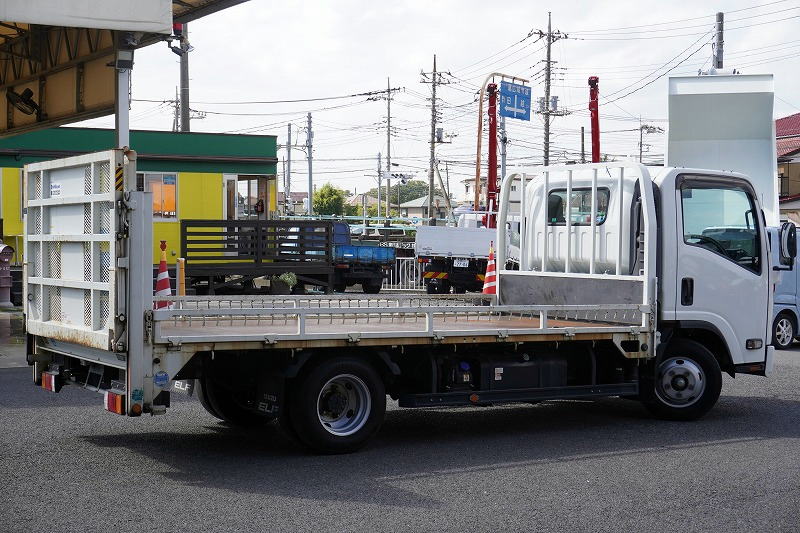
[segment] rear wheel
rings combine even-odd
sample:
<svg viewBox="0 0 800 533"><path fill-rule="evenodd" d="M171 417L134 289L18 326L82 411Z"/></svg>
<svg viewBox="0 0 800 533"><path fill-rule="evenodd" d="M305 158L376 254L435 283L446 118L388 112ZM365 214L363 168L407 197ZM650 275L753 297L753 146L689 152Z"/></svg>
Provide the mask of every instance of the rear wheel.
<svg viewBox="0 0 800 533"><path fill-rule="evenodd" d="M334 284L333 287L334 292L341 293L347 292L346 291L347 285L345 284Z"/></svg>
<svg viewBox="0 0 800 533"><path fill-rule="evenodd" d="M385 414L386 398L385 387L379 374L369 364L356 359L343 358L323 361L300 380L292 395L292 404L289 409L292 425L298 436L306 445L321 453L349 453L361 448L379 429Z"/></svg>
<svg viewBox="0 0 800 533"><path fill-rule="evenodd" d="M210 414L215 417L219 419L223 419L223 417L212 407L208 397L207 391L203 384L205 380L201 379L195 379L195 393L201 404L204 409Z"/></svg>
<svg viewBox="0 0 800 533"><path fill-rule="evenodd" d="M212 379L204 378L200 380L211 410L206 409L212 414L234 426L245 427L255 427L262 426L274 419L270 415L260 414L244 406L241 400L237 395L235 391Z"/></svg>
<svg viewBox="0 0 800 533"><path fill-rule="evenodd" d="M702 345L689 339L676 339L671 341L663 360L659 363L654 376L641 382L645 396L644 402L649 411L657 417L672 420L694 420L700 418L714 406L720 395L722 383L721 371L718 362L710 351Z"/></svg>
<svg viewBox="0 0 800 533"><path fill-rule="evenodd" d="M773 325L773 340L772 344L778 349L784 350L789 348L792 344L796 333L794 322L791 316L785 313L781 313L776 318Z"/></svg>
<svg viewBox="0 0 800 533"><path fill-rule="evenodd" d="M366 281L362 283L362 289L365 294L379 294L382 284L382 280L372 280L370 281Z"/></svg>

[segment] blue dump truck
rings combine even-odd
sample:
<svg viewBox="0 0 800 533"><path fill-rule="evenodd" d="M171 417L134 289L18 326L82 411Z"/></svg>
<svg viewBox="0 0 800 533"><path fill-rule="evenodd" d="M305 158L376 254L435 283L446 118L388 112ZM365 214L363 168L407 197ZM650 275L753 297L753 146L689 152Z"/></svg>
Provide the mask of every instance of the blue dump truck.
<svg viewBox="0 0 800 533"><path fill-rule="evenodd" d="M182 220L181 224L181 255L186 261L187 287L195 294L249 294L261 292L256 282L259 278L273 278L287 272L295 274L298 282L295 291L301 293L309 286L321 287L327 292L344 292L348 286L360 284L366 294L375 294L379 292L384 278L395 263L396 249L389 247L351 244L350 228L346 223L320 220Z"/></svg>
<svg viewBox="0 0 800 533"><path fill-rule="evenodd" d="M375 294L379 292L387 272L394 266L396 258L396 248L390 247L352 244L350 230L348 224L334 221L333 226L334 251L333 255L334 269L334 276L333 289L337 292L344 292L348 286L360 284L364 293Z"/></svg>

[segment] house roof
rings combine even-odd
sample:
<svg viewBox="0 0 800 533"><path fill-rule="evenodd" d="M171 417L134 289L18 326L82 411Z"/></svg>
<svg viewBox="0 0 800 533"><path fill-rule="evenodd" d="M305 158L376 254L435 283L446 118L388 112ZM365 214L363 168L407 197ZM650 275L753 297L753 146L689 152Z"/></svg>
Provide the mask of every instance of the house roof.
<svg viewBox="0 0 800 533"><path fill-rule="evenodd" d="M778 138L792 136L800 136L800 112L786 117L780 118L776 120L776 135Z"/></svg>
<svg viewBox="0 0 800 533"><path fill-rule="evenodd" d="M377 198L369 195L363 194L357 194L351 197L346 200L346 204L349 205L358 207L362 206L362 198L366 196L366 202L368 206L372 206L377 205Z"/></svg>
<svg viewBox="0 0 800 533"><path fill-rule="evenodd" d="M800 134L799 136L781 139L777 139L776 143L777 149L777 157L783 157L795 154L795 153L800 151Z"/></svg>
<svg viewBox="0 0 800 533"><path fill-rule="evenodd" d="M428 197L426 195L400 204L400 208L418 208L427 207ZM445 206L445 199L440 196L434 196L434 206L437 200L441 206Z"/></svg>
<svg viewBox="0 0 800 533"><path fill-rule="evenodd" d="M308 197L308 192L290 192L290 197L293 203L300 203ZM278 203L282 203L284 200L284 192L280 190L277 194Z"/></svg>

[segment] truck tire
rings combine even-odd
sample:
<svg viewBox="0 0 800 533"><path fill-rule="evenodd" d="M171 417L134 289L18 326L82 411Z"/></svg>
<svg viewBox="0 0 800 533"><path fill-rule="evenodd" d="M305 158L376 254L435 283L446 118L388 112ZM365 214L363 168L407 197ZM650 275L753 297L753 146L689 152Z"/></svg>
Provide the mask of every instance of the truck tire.
<svg viewBox="0 0 800 533"><path fill-rule="evenodd" d="M349 358L336 358L322 361L301 378L292 392L289 410L292 426L303 443L318 452L332 454L353 452L365 445L381 426L385 414L386 396L384 383L376 370L361 360Z"/></svg>
<svg viewBox="0 0 800 533"><path fill-rule="evenodd" d="M346 291L347 285L343 283L341 284L334 284L333 287L334 292L341 293L347 292Z"/></svg>
<svg viewBox="0 0 800 533"><path fill-rule="evenodd" d="M195 393L203 408L210 414L216 418L221 420L224 418L211 406L206 389L203 385L204 379L195 379Z"/></svg>
<svg viewBox="0 0 800 533"><path fill-rule="evenodd" d="M362 285L363 292L366 294L378 294L382 286L382 280L372 280L374 281L363 282Z"/></svg>
<svg viewBox="0 0 800 533"><path fill-rule="evenodd" d="M211 379L203 378L197 381L202 382L202 388L205 394L211 409L206 411L234 426L245 428L264 426L275 418L268 415L256 413L251 410L247 409L238 402L232 390Z"/></svg>
<svg viewBox="0 0 800 533"><path fill-rule="evenodd" d="M671 341L663 357L654 372L642 381L643 401L648 410L656 417L669 420L696 420L708 412L718 400L722 384L722 374L717 360L707 348L697 342L687 339L679 338Z"/></svg>
<svg viewBox="0 0 800 533"><path fill-rule="evenodd" d="M775 319L773 326L772 344L776 349L783 350L790 348L796 334L796 328L793 318L787 313L780 313Z"/></svg>

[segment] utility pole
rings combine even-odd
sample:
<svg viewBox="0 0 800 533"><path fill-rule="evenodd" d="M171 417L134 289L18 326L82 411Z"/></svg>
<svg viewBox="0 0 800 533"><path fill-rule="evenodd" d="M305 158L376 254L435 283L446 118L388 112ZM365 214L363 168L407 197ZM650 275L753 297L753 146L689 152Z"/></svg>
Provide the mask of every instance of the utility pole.
<svg viewBox="0 0 800 533"><path fill-rule="evenodd" d="M559 31L553 32L551 22L551 13L548 11L548 24L546 33L540 30L538 32L539 38L546 38L546 50L544 92L544 105L540 107L540 113L544 115L544 165L549 166L550 136L550 128L551 116L562 115L566 113L559 112L555 107L551 105L551 77L552 65L556 62L551 60L551 52L552 44L558 40L567 38L567 35Z"/></svg>
<svg viewBox="0 0 800 533"><path fill-rule="evenodd" d="M434 183L435 151L436 117L436 90L438 78L435 53L433 59L432 85L431 116L430 158L429 179L429 186L427 208L428 222L430 225L430 218L432 218L433 209Z"/></svg>
<svg viewBox="0 0 800 533"><path fill-rule="evenodd" d="M180 123L180 102L178 88L176 85L175 90L175 100L170 103L174 104L174 112L173 121L172 132L175 133L180 131L179 127Z"/></svg>
<svg viewBox="0 0 800 533"><path fill-rule="evenodd" d="M639 129L640 133L639 146L639 161L641 164L643 157L643 134L655 134L664 132L663 128L641 123L641 116Z"/></svg>
<svg viewBox="0 0 800 533"><path fill-rule="evenodd" d="M436 55L434 53L433 60L433 70L430 74L430 79L428 73L422 72L422 83L430 83L432 86L431 111L430 157L428 176L429 186L427 207L428 219L429 225L433 212L433 197L434 193L435 161L436 130L437 120L437 106L436 89L437 85L444 83L441 77L441 73L437 71Z"/></svg>
<svg viewBox="0 0 800 533"><path fill-rule="evenodd" d="M313 214L313 181L312 164L313 160L312 151L313 140L312 119L310 111L307 115L307 138L306 143L308 163L308 207L307 214L311 217Z"/></svg>
<svg viewBox="0 0 800 533"><path fill-rule="evenodd" d="M378 153L377 171L378 175L377 180L378 180L377 195L378 193L377 200L377 215L380 219L381 209L381 202L382 176L382 172L381 153Z"/></svg>
<svg viewBox="0 0 800 533"><path fill-rule="evenodd" d="M387 79L387 154L386 163L387 177L386 204L386 217L389 218L390 214L390 206L391 202L390 198L391 184L391 107L390 105L391 101L391 89L389 76Z"/></svg>
<svg viewBox="0 0 800 533"><path fill-rule="evenodd" d="M449 170L449 166L447 161L445 161L446 179L446 184L447 188L446 193L449 198L450 196L450 189Z"/></svg>
<svg viewBox="0 0 800 533"><path fill-rule="evenodd" d="M291 159L292 139L291 134L292 126L290 122L287 126L286 162L286 167L284 189L286 206L285 211L288 215L291 210L293 213L293 204L291 200Z"/></svg>
<svg viewBox="0 0 800 533"><path fill-rule="evenodd" d="M724 24L724 13L721 12L716 13L715 34L715 43L713 47L713 52L712 63L714 69L723 69L723 46L724 42L723 38Z"/></svg>
<svg viewBox="0 0 800 533"><path fill-rule="evenodd" d="M586 163L585 152L585 145L584 128L585 127L581 126L581 163Z"/></svg>
<svg viewBox="0 0 800 533"><path fill-rule="evenodd" d="M180 44L180 48L183 52L180 56L180 132L190 132L190 116L189 93L189 67L188 58L189 54L188 25L184 23Z"/></svg>

